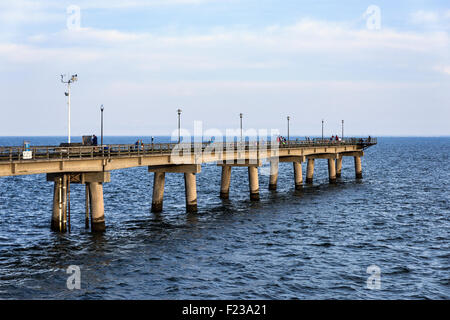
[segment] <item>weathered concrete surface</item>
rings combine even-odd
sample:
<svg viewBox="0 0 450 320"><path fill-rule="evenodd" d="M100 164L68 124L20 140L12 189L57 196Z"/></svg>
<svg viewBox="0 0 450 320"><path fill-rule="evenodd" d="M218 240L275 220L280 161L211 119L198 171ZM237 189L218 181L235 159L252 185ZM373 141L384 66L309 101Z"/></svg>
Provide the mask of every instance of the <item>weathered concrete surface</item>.
<svg viewBox="0 0 450 320"><path fill-rule="evenodd" d="M250 192L250 197L251 201L258 201L260 200L259 189L258 168L254 166L249 166L248 169L249 182Z"/></svg>
<svg viewBox="0 0 450 320"><path fill-rule="evenodd" d="M151 212L158 213L162 212L163 206L164 187L165 185L165 172L155 172L154 175L153 191Z"/></svg>
<svg viewBox="0 0 450 320"><path fill-rule="evenodd" d="M231 166L225 166L227 165L223 166L222 167L221 184L220 197L223 199L229 199L229 195L231 178L231 174L232 168Z"/></svg>

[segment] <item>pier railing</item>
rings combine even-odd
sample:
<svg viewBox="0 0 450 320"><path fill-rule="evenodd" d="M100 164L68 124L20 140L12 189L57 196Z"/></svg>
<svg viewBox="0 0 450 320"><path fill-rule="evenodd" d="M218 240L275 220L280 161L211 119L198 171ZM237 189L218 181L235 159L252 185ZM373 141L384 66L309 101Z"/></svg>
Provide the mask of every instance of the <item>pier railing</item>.
<svg viewBox="0 0 450 320"><path fill-rule="evenodd" d="M34 161L66 159L110 158L115 157L126 157L165 154L170 154L177 146L182 150L202 151L210 149L228 151L257 150L265 147L268 151L274 147L282 149L287 148L321 147L326 146L356 145L363 149L378 143L376 138L347 138L343 140L317 139L281 141L280 142L262 141L251 141L226 143L222 142L199 142L187 143L183 142L178 146L178 143L164 143L142 144L138 145L134 144L115 144L99 146L72 146L68 147L50 146L33 146L29 147L15 146L0 146L0 162L27 161Z"/></svg>

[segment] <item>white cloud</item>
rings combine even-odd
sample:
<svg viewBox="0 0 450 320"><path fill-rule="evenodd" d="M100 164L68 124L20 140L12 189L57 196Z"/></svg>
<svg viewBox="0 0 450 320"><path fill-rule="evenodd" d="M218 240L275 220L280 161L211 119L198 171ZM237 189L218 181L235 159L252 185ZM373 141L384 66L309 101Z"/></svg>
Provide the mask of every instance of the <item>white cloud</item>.
<svg viewBox="0 0 450 320"><path fill-rule="evenodd" d="M439 66L435 66L434 69L435 71L449 75L450 75L450 65L441 65Z"/></svg>
<svg viewBox="0 0 450 320"><path fill-rule="evenodd" d="M444 14L444 16L446 19L450 19L450 10L447 10Z"/></svg>
<svg viewBox="0 0 450 320"><path fill-rule="evenodd" d="M196 72L209 72L216 71L226 73L234 69L239 75L258 70L271 70L278 73L302 65L303 72L311 72L316 66L315 76L328 69L332 70L338 67L344 70L345 65L354 70L358 63L365 69L377 72L376 64L386 69L420 73L427 69L436 72L442 72L434 66L449 64L450 41L447 32L432 32L424 33L402 32L385 28L376 32L364 29L355 29L343 24L306 19L289 26L270 26L259 29L216 29L202 33L181 33L173 35L157 34L145 32L141 33L85 28L75 31L65 30L51 34L37 34L29 37L28 42L20 45L12 42L0 44L0 65L11 67L15 64L23 64L50 63L54 66L65 66L69 60L72 64L100 70L112 65L121 70L125 78L136 72L160 71L174 74L185 71Z"/></svg>
<svg viewBox="0 0 450 320"><path fill-rule="evenodd" d="M431 11L425 11L421 10L415 12L411 14L411 18L414 23L422 24L423 23L437 23L439 20L439 14L435 12Z"/></svg>
<svg viewBox="0 0 450 320"><path fill-rule="evenodd" d="M58 21L64 21L65 17L65 11L61 10L60 12L53 12L48 9L54 6L51 1L48 3L36 1L22 0L2 0L0 3L0 25L15 25L29 23L36 23Z"/></svg>

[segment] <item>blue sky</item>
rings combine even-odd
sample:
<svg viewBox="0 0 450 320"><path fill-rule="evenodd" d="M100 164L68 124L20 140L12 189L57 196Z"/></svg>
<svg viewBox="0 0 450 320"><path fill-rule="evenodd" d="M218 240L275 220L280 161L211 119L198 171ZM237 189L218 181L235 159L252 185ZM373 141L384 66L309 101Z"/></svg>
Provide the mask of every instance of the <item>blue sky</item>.
<svg viewBox="0 0 450 320"><path fill-rule="evenodd" d="M331 1L217 0L51 1L1 0L0 5L0 104L2 120L0 135L67 135L67 105L60 73L78 73L79 81L72 86L72 137L99 132L100 103L105 105L105 135L170 135L177 125L176 109L183 108L182 126L193 131L194 120L203 121L204 129L216 128L223 131L239 126L239 112L244 113L245 128L285 130L286 116L291 116L291 135L320 135L321 120L325 119L327 135L339 133L341 119L346 120L346 132L350 135L372 135L425 136L450 135L450 6L447 1ZM71 5L80 6L80 28L67 29L67 21L72 16L66 10ZM373 4L380 9L379 28L369 28L366 22L375 16L364 13Z"/></svg>

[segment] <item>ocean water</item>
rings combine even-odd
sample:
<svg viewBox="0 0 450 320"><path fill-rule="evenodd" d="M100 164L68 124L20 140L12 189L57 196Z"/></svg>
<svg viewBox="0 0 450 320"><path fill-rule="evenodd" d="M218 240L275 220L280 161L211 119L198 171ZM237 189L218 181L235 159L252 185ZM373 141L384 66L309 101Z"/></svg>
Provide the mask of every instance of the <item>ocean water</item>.
<svg viewBox="0 0 450 320"><path fill-rule="evenodd" d="M378 145L368 149L363 160L363 180L355 181L353 159L344 157L342 177L335 186L328 183L326 160L317 160L314 184L295 192L292 163L281 163L277 192L268 190L269 168L267 162L259 172L261 201L255 204L249 200L247 168L233 168L229 201L219 199L221 169L213 164L203 165L201 173L197 175L198 214L185 214L183 174L167 174L163 213L156 215L150 212L153 176L145 167L112 171L111 182L104 185L104 196L107 231L103 234L93 234L84 228L84 186L71 184L71 233L60 234L50 231L53 186L44 175L0 177L0 299L450 299L450 138L379 138ZM65 140L57 137L0 137L0 145L21 145L23 140L30 140L32 145L54 145ZM79 266L81 273L81 289L69 290L67 284L69 265ZM367 268L374 265L379 268L379 289L369 289ZM138 137L105 137L105 143L133 143ZM168 138L157 137L155 143Z"/></svg>

